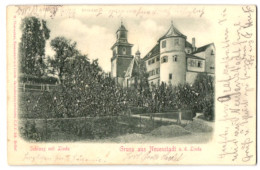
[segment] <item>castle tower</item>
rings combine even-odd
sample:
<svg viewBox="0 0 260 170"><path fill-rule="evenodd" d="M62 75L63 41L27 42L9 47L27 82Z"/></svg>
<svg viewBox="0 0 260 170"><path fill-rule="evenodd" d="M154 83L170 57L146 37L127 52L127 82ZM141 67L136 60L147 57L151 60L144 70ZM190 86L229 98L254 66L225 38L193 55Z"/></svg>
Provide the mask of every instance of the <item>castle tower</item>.
<svg viewBox="0 0 260 170"><path fill-rule="evenodd" d="M174 27L173 23L171 23L171 27L170 28L165 35L158 40L158 41L160 45L160 81L168 84L177 85L181 83L185 83L186 75L186 59L185 46L185 42L187 37L184 35Z"/></svg>
<svg viewBox="0 0 260 170"><path fill-rule="evenodd" d="M131 50L133 45L129 43L128 44L127 34L128 32L122 22L121 21L121 25L119 28L116 33L116 40L115 44L111 47L112 52L111 65L111 73L112 77L116 79L116 82L122 85L124 80L125 74L133 58Z"/></svg>
<svg viewBox="0 0 260 170"><path fill-rule="evenodd" d="M141 54L139 50L140 49L138 49L135 54L136 59L139 61L140 60L140 56Z"/></svg>

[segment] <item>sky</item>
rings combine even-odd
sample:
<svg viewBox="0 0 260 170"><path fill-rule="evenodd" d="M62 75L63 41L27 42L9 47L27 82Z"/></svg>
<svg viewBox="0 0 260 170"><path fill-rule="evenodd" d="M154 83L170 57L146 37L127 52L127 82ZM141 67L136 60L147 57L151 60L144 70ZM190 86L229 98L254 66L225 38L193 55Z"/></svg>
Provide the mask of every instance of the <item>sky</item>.
<svg viewBox="0 0 260 170"><path fill-rule="evenodd" d="M52 19L47 20L47 27L51 30L50 38L46 43L46 55L54 56L54 53L50 46L50 41L58 36L63 36L77 42L77 47L83 54L87 54L91 60L98 59L100 65L105 72L111 72L111 65L110 60L112 56L111 46L116 42L116 32L122 21L128 32L128 42L134 45L132 49L133 56L139 47L141 54L141 58L145 56L152 48L156 44L158 39L166 33L170 27L172 20L175 27L182 33L187 36L189 43L194 36L196 39L196 46L199 47L213 42L210 35L214 34L213 30L211 27L210 21L204 19L198 18L148 18L144 19L138 18L117 18L109 19L100 17L94 18L88 18L80 17L82 18Z"/></svg>

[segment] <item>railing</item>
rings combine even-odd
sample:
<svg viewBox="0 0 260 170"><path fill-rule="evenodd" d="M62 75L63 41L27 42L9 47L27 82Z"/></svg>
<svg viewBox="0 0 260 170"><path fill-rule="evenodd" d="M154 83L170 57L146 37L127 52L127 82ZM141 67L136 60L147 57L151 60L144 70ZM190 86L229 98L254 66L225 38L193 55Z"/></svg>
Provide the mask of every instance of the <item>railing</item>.
<svg viewBox="0 0 260 170"><path fill-rule="evenodd" d="M19 90L22 90L23 92L30 91L50 91L54 89L57 85L49 84L34 84L24 83L20 83L19 86Z"/></svg>

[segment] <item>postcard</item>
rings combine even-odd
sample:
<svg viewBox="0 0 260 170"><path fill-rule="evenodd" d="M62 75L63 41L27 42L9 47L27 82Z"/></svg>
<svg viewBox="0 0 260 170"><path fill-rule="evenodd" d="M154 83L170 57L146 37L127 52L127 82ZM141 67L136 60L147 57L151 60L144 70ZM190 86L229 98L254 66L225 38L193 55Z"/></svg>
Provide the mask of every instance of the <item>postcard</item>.
<svg viewBox="0 0 260 170"><path fill-rule="evenodd" d="M37 5L17 6L7 6L7 64L8 164L13 165L65 165L112 164L177 165L256 165L256 62L257 58L256 47L256 6L252 5Z"/></svg>

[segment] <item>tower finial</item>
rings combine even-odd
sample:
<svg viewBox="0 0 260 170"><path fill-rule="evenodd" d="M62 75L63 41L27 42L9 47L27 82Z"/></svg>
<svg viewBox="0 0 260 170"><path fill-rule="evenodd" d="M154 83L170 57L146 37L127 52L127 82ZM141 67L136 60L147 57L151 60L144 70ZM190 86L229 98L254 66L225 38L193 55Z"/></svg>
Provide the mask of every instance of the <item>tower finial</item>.
<svg viewBox="0 0 260 170"><path fill-rule="evenodd" d="M173 25L173 20L171 20L171 25Z"/></svg>
<svg viewBox="0 0 260 170"><path fill-rule="evenodd" d="M123 21L121 17L121 27L123 25Z"/></svg>

